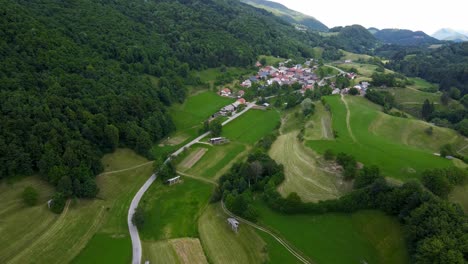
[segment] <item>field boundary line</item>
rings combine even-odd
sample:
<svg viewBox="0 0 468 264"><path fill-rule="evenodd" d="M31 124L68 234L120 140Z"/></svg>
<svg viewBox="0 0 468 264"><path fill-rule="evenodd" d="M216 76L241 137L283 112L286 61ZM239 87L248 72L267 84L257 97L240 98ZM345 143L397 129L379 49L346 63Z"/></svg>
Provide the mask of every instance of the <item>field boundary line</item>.
<svg viewBox="0 0 468 264"><path fill-rule="evenodd" d="M295 250L290 244L290 243L285 240L282 239L266 228L260 226L253 223L234 214L227 209L223 201L221 201L221 205L224 212L231 217L235 218L241 222L242 222L254 228L270 235L271 236L278 242L289 252L301 262L305 264L312 264L312 263Z"/></svg>
<svg viewBox="0 0 468 264"><path fill-rule="evenodd" d="M357 142L357 141L352 131L350 123L350 117L351 115L350 110L348 104L344 98L344 96L345 95L341 94L341 99L343 102L346 108L347 113L346 116L346 123L348 131L352 139L356 144Z"/></svg>
<svg viewBox="0 0 468 264"><path fill-rule="evenodd" d="M142 164L141 164L128 168L114 171L104 172L99 175L106 175L118 173L127 171L139 168L150 164L154 162L155 161L150 161L146 162Z"/></svg>

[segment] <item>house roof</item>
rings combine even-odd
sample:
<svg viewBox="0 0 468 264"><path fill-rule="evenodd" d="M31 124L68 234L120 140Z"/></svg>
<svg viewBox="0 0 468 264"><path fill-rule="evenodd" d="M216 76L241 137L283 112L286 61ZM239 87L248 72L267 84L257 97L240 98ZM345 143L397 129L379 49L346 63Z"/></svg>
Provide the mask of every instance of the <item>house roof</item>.
<svg viewBox="0 0 468 264"><path fill-rule="evenodd" d="M245 104L246 102L247 101L243 98L241 98L236 101L241 104Z"/></svg>
<svg viewBox="0 0 468 264"><path fill-rule="evenodd" d="M229 93L232 91L228 88L224 88L223 90L222 88L222 92Z"/></svg>

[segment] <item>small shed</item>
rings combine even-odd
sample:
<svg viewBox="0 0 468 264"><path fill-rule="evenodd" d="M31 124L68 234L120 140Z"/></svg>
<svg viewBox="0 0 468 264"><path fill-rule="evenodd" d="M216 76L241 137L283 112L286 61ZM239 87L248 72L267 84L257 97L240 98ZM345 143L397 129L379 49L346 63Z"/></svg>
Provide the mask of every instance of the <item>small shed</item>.
<svg viewBox="0 0 468 264"><path fill-rule="evenodd" d="M212 138L210 139L210 143L214 145L218 145L226 143L230 142L229 141L227 138L223 137L215 137L217 138Z"/></svg>
<svg viewBox="0 0 468 264"><path fill-rule="evenodd" d="M228 218L227 221L228 223L231 227L233 231L237 233L238 232L239 222L234 218Z"/></svg>
<svg viewBox="0 0 468 264"><path fill-rule="evenodd" d="M172 185L180 182L181 177L180 176L176 176L176 177L168 179L167 181L166 179L166 183L169 185Z"/></svg>

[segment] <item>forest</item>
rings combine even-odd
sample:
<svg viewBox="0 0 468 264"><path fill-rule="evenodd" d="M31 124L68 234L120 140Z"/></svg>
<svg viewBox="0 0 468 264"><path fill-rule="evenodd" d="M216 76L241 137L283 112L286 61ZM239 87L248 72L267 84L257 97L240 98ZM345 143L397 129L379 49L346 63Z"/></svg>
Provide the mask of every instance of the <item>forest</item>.
<svg viewBox="0 0 468 264"><path fill-rule="evenodd" d="M251 66L260 54L294 58L314 56L312 48L321 42L318 35L296 31L294 27L266 12L235 1L161 1L85 0L73 1L43 0L21 1L2 1L0 8L0 57L2 61L0 68L0 112L0 178L34 174L39 174L58 188L59 192L67 197L93 197L99 192L93 178L102 171L100 157L118 147L128 147L147 157L151 145L175 129L166 108L175 102L182 102L186 95L186 85L198 85L201 81L191 72L195 70L221 66Z"/></svg>

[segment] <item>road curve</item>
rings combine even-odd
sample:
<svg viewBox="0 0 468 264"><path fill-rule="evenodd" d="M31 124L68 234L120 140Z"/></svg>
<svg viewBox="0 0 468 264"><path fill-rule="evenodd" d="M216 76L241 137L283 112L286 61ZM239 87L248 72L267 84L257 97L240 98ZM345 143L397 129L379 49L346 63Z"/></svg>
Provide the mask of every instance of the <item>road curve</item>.
<svg viewBox="0 0 468 264"><path fill-rule="evenodd" d="M132 243L132 264L140 264L142 257L142 249L141 242L138 231L137 227L133 224L132 219L136 209L140 201L144 194L149 188L153 182L157 179L157 174L153 174L144 184L138 191L134 197L130 205L128 212L127 218L127 222ZM171 156L177 156L181 153L187 148L195 144L205 137L209 135L211 132L206 132L188 143L173 153ZM247 105L245 109L240 112L233 115L227 120L222 123L222 127L240 116L246 112L254 106L255 106L256 102L252 102ZM167 158L165 163L169 162L170 158Z"/></svg>

